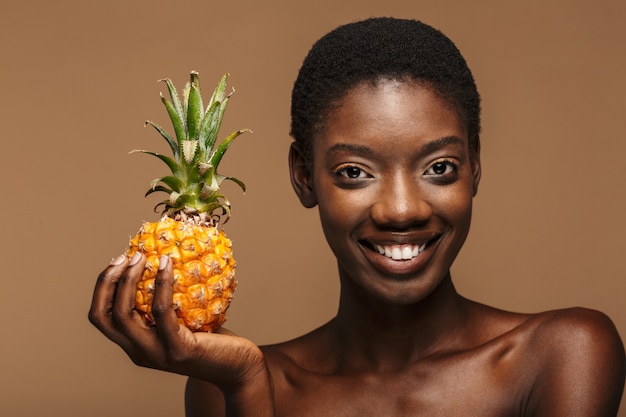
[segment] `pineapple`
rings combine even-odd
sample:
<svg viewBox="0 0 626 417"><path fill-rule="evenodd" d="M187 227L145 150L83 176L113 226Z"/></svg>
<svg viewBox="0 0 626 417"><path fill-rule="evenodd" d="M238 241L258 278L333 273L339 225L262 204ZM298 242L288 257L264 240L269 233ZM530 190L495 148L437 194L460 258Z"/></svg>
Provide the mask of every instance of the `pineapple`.
<svg viewBox="0 0 626 417"><path fill-rule="evenodd" d="M126 254L131 257L138 251L146 256L146 264L142 278L137 287L136 307L148 323L154 323L151 309L160 256L169 256L173 264L174 282L173 303L180 323L193 331L213 331L222 325L236 286L235 273L236 263L232 254L231 242L220 227L229 219L231 212L230 203L220 191L220 186L224 180L234 181L245 192L245 183L235 178L221 175L217 171L221 159L235 138L249 129L242 129L234 132L217 145L216 140L221 123L230 95L225 94L228 73L222 77L204 109L198 74L193 70L183 92L182 102L170 78L162 80L166 84L171 100L160 95L173 125L175 136L171 135L157 123L147 120L145 124L154 127L167 142L173 155L169 156L145 150L132 151L156 156L169 167L171 174L153 181L145 196L158 192L164 192L169 196L155 207L155 212L160 206L164 207L161 219L156 222L145 222L137 233L130 241Z"/></svg>

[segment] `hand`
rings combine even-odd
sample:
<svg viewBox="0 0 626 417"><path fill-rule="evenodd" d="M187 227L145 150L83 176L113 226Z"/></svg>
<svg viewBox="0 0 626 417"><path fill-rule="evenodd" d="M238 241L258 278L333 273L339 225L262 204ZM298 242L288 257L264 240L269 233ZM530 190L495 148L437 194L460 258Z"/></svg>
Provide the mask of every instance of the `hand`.
<svg viewBox="0 0 626 417"><path fill-rule="evenodd" d="M156 278L153 311L155 326L149 326L135 309L135 300L136 288L145 267L145 257L138 255L129 260L123 255L116 259L100 274L95 289L89 316L91 323L110 339L121 347L136 365L182 374L207 381L227 391L235 387L242 387L254 379L258 382L259 377L269 380L267 368L262 354L259 348L249 340L235 336L223 328L214 333L193 332L178 323L177 317L172 305L173 273L171 264L166 256L161 259L159 271Z"/></svg>

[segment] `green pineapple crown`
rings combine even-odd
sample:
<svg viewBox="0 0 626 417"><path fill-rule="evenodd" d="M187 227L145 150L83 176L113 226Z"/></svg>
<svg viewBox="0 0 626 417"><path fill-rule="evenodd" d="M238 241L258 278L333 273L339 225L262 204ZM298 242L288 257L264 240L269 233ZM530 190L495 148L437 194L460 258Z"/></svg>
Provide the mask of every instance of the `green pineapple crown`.
<svg viewBox="0 0 626 417"><path fill-rule="evenodd" d="M205 108L201 94L198 72L192 71L189 80L184 87L182 101L170 79L159 80L166 83L171 101L161 94L161 100L165 106L171 121L175 134L175 138L158 124L153 121L146 121L145 125L153 126L168 143L172 152L172 157L147 150L133 150L160 158L169 168L172 174L154 180L145 196L158 192L168 193L168 198L155 206L155 212L160 206L164 206L163 214L171 217L194 218L204 223L215 225L221 221L225 223L230 216L231 208L229 201L219 190L223 180L229 180L239 185L245 193L245 184L237 178L221 175L217 170L223 156L234 140L249 129L241 129L232 133L217 145L216 141L227 104L232 93L225 94L228 73L222 77Z"/></svg>

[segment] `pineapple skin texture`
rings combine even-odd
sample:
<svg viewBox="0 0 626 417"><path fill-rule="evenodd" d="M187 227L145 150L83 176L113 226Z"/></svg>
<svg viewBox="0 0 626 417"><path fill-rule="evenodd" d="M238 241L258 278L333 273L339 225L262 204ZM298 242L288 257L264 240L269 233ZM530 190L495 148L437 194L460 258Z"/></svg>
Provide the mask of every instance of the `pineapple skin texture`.
<svg viewBox="0 0 626 417"><path fill-rule="evenodd" d="M146 264L141 280L137 285L136 308L144 317L148 324L153 324L152 305L154 296L155 280L161 256L169 256L173 265L174 280L173 303L180 324L194 331L213 331L220 327L226 319L226 313L232 299L237 283L235 276L236 262L232 255L232 244L223 231L214 227L195 224L191 222L175 220L167 216L156 222L146 222L131 240L126 255L131 257L138 251L146 256Z"/></svg>

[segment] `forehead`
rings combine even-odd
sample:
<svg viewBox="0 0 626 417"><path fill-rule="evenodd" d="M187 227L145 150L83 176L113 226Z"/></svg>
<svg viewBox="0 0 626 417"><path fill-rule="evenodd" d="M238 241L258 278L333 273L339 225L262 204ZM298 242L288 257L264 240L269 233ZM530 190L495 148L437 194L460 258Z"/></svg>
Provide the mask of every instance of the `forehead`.
<svg viewBox="0 0 626 417"><path fill-rule="evenodd" d="M417 143L424 140L455 136L467 141L467 132L458 114L451 105L427 84L413 81L383 79L373 82L364 82L355 86L334 103L332 109L327 115L323 128L314 140L314 144L330 139L351 142L376 139L392 146L393 141L411 139Z"/></svg>

